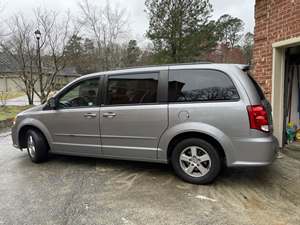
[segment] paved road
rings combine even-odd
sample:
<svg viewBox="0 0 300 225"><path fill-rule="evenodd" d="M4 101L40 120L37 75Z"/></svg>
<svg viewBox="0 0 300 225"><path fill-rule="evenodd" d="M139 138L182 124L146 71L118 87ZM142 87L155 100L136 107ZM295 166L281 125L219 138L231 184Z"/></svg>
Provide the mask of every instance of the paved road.
<svg viewBox="0 0 300 225"><path fill-rule="evenodd" d="M28 105L28 101L27 96L21 96L16 98L10 99L9 98L6 102L6 105L14 105L21 106ZM36 95L34 98L34 105L39 105L40 103L40 101Z"/></svg>
<svg viewBox="0 0 300 225"><path fill-rule="evenodd" d="M256 169L229 169L222 173L218 180L212 186L198 186L185 183L175 177L170 168L165 165L96 159L59 156L53 156L49 162L37 165L30 162L25 152L21 152L11 147L10 135L0 137L0 224L19 224L77 224L101 224L105 225L114 224L140 225L147 224L177 224L196 225L226 224L251 225L255 224L264 225L300 225L300 162L286 156L282 159L276 161L271 167Z"/></svg>

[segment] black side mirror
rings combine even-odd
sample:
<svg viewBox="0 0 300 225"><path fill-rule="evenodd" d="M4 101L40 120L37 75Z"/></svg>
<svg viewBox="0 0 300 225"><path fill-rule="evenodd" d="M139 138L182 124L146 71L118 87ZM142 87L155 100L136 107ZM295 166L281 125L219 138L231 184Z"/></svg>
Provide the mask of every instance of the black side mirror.
<svg viewBox="0 0 300 225"><path fill-rule="evenodd" d="M48 104L49 108L54 109L58 108L57 107L57 103L56 99L52 97L52 99L51 97L48 101Z"/></svg>

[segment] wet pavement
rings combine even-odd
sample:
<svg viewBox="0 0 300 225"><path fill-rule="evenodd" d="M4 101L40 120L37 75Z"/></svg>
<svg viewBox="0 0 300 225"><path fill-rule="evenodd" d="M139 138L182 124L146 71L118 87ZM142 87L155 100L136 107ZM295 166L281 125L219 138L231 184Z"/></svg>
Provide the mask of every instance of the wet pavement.
<svg viewBox="0 0 300 225"><path fill-rule="evenodd" d="M155 224L172 224L203 225L220 224L229 225L233 224L244 225L260 224L265 225L300 225L300 161L285 156L277 160L271 167L252 169L226 169L219 177L214 184L207 186L192 185L179 180L173 173L169 166L157 164L61 156L52 156L48 162L41 164L34 164L29 161L26 152L20 152L12 147L9 133L1 133L0 138L0 225L5 224L11 225L16 224L77 224L95 224L112 225L125 224L132 225Z"/></svg>

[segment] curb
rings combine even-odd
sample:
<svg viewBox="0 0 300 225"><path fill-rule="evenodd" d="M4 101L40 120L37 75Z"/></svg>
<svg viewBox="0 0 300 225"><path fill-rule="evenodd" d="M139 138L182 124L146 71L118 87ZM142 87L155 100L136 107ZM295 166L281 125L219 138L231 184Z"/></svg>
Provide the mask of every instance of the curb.
<svg viewBox="0 0 300 225"><path fill-rule="evenodd" d="M2 132L0 129L0 134L0 138L3 138L7 137L11 135L11 132L9 131L7 131L3 133L1 133Z"/></svg>

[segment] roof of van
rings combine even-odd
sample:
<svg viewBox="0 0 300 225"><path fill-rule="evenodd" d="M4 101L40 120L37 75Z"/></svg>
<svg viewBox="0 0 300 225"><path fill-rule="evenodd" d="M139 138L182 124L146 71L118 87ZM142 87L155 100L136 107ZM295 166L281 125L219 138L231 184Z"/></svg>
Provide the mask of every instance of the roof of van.
<svg viewBox="0 0 300 225"><path fill-rule="evenodd" d="M249 65L239 64L221 64L205 62L202 62L198 63L175 64L159 65L147 66L139 67L135 67L129 68L119 69L108 71L98 72L90 74L84 75L84 77L89 76L109 75L118 74L130 73L149 72L153 72L163 70L172 70L177 69L175 70L186 69L214 69L223 71L227 71L227 72L233 69L249 70Z"/></svg>

